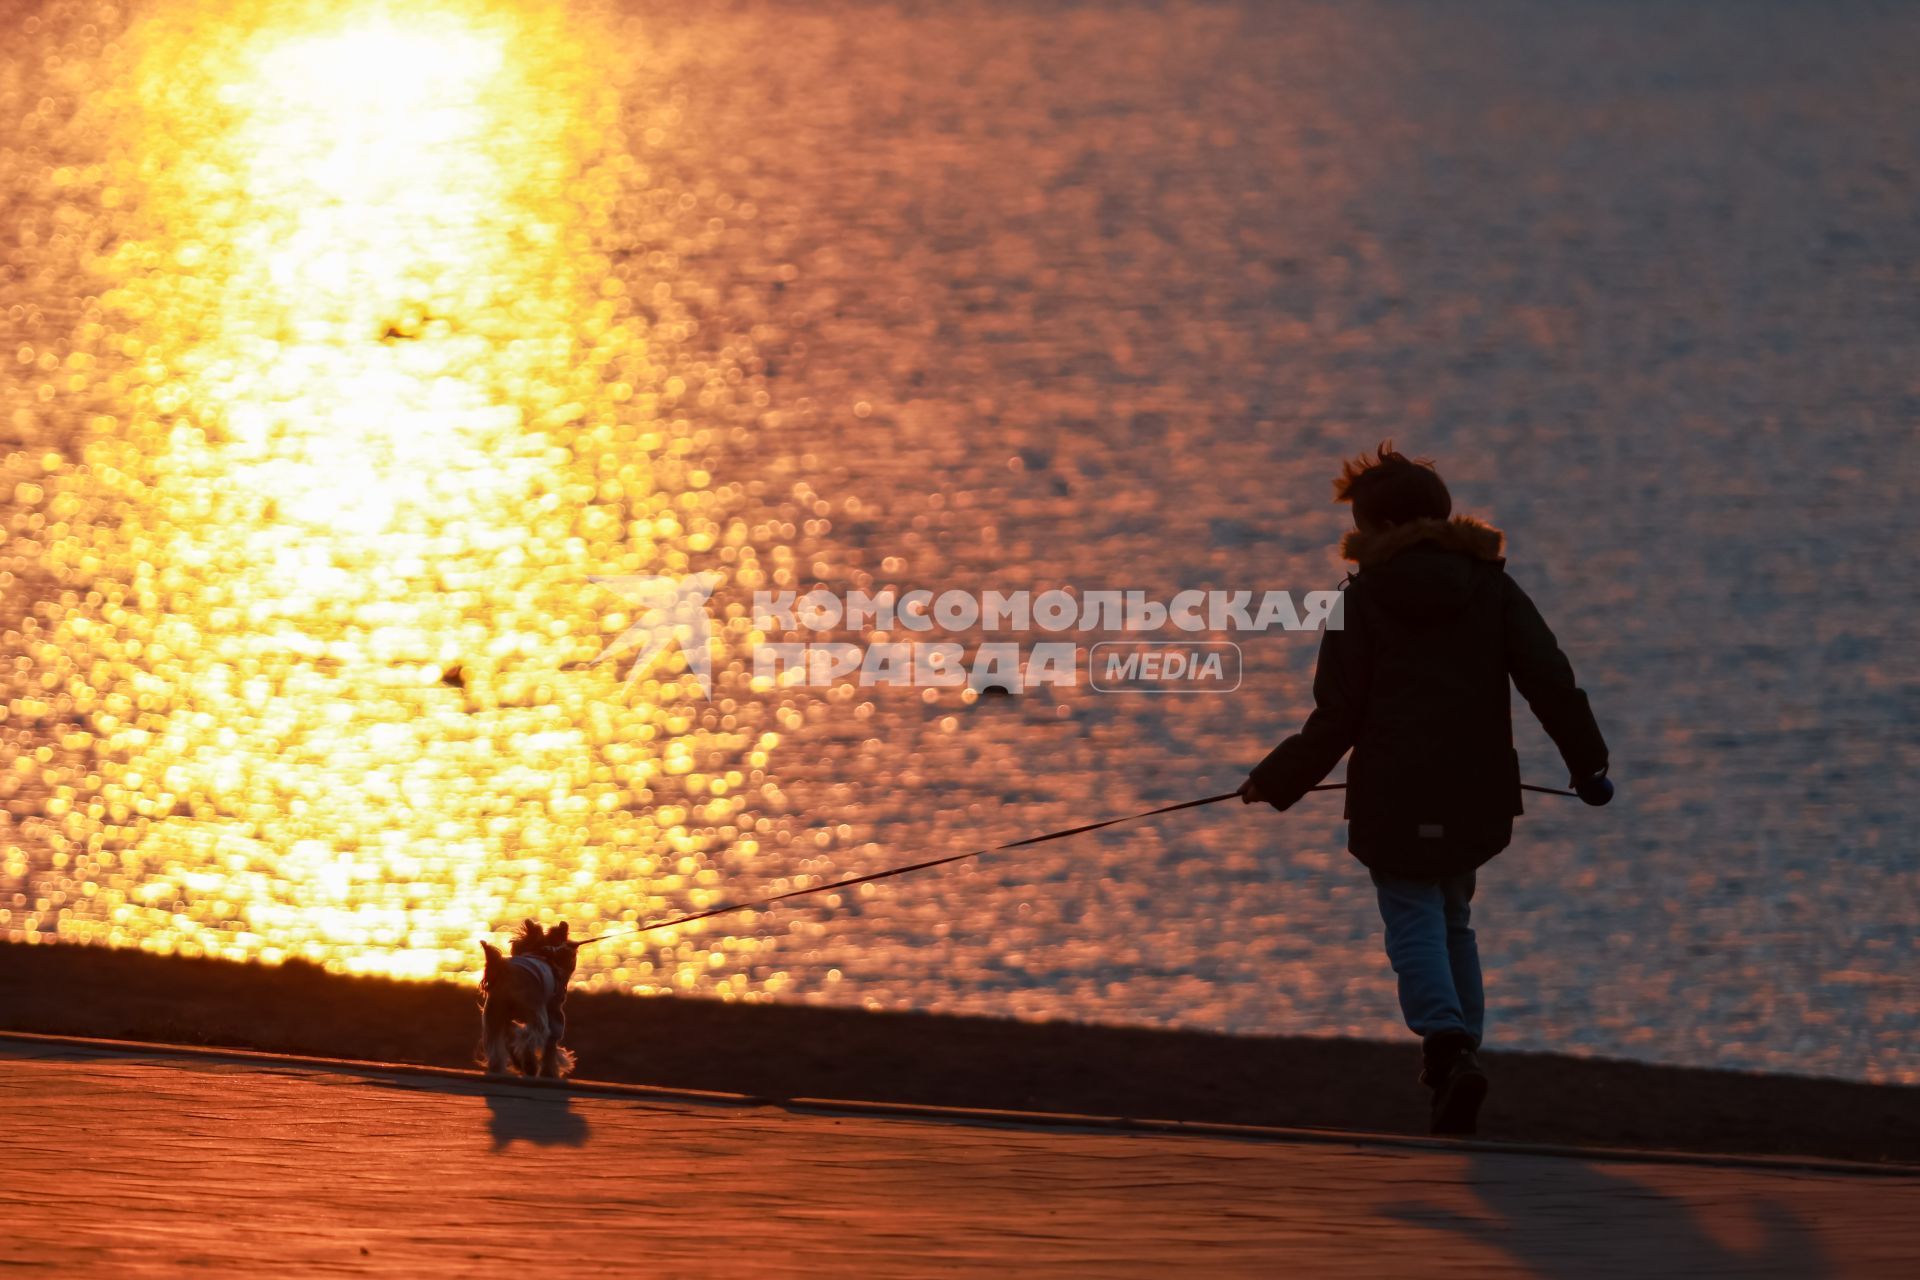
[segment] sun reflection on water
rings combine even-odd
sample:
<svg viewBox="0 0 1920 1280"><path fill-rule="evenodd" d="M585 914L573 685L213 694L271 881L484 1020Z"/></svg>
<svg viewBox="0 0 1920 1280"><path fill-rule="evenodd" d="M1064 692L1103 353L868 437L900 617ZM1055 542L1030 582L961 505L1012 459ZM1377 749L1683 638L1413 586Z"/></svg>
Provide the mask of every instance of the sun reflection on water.
<svg viewBox="0 0 1920 1280"><path fill-rule="evenodd" d="M95 105L118 239L99 256L98 342L112 370L78 470L49 477L41 499L75 517L46 554L68 592L37 657L62 708L94 726L70 768L46 770L51 795L37 833L48 858L47 892L8 918L6 932L262 960L305 957L338 969L420 977L470 967L473 936L524 913L593 922L705 901L720 878L716 864L749 860L769 822L741 817L780 735L725 699L704 703L677 656L620 698L614 671L585 669L621 617L590 583L594 574L679 573L721 536L686 422L660 412L669 396L599 240L630 163L607 139L622 76L579 31L515 8L238 5L156 19L128 34L129 74ZM688 985L752 949L662 936L599 957L614 980L639 989Z"/></svg>

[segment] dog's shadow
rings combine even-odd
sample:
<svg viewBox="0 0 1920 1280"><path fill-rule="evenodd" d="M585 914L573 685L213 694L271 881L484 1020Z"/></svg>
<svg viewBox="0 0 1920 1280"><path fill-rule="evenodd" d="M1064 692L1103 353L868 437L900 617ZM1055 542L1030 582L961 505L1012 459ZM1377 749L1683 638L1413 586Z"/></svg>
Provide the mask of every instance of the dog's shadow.
<svg viewBox="0 0 1920 1280"><path fill-rule="evenodd" d="M489 1129L494 1151L502 1151L518 1141L540 1146L584 1146L588 1140L589 1126L585 1118L572 1110L572 1097L556 1089L507 1093L488 1092L485 1096L489 1112Z"/></svg>

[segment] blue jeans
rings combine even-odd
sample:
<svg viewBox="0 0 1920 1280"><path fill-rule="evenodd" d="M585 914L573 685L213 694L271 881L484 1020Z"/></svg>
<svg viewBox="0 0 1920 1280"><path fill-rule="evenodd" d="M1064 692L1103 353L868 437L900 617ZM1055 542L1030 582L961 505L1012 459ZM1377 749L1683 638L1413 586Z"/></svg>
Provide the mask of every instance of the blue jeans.
<svg viewBox="0 0 1920 1280"><path fill-rule="evenodd" d="M1408 1027L1423 1038L1446 1032L1467 1032L1478 1045L1484 1030L1484 998L1481 971L1469 905L1475 889L1475 875L1472 871L1436 882L1414 881L1372 872L1385 929L1385 948L1398 980L1399 1001Z"/></svg>

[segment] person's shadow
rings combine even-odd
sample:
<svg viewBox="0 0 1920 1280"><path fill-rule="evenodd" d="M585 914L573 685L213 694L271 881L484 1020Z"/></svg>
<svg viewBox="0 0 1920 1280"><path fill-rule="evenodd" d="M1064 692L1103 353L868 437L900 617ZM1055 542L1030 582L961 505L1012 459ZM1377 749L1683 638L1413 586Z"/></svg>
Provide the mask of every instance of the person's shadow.
<svg viewBox="0 0 1920 1280"><path fill-rule="evenodd" d="M489 1112L489 1129L495 1151L504 1150L517 1140L544 1146L584 1146L588 1140L589 1126L584 1117L572 1111L570 1095L558 1090L487 1092L485 1096Z"/></svg>
<svg viewBox="0 0 1920 1280"><path fill-rule="evenodd" d="M1460 1213L1428 1203L1410 1202L1383 1208L1382 1215L1401 1222L1445 1231L1507 1254L1536 1275L1562 1280L1623 1276L1726 1276L1759 1274L1798 1277L1825 1276L1832 1270L1819 1244L1803 1220L1781 1201L1756 1196L1746 1207L1762 1226L1762 1238L1750 1249L1729 1248L1708 1232L1685 1201L1575 1158L1523 1156L1478 1152L1471 1154L1464 1182L1489 1212L1485 1217Z"/></svg>

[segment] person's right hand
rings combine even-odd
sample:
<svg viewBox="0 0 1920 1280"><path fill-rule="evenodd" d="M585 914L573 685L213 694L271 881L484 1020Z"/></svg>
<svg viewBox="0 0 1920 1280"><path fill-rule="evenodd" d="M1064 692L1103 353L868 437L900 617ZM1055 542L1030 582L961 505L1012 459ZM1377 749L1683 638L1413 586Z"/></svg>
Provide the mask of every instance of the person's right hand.
<svg viewBox="0 0 1920 1280"><path fill-rule="evenodd" d="M1266 798L1261 792L1255 779L1250 776L1242 785L1238 793L1244 804L1251 804L1265 802Z"/></svg>

